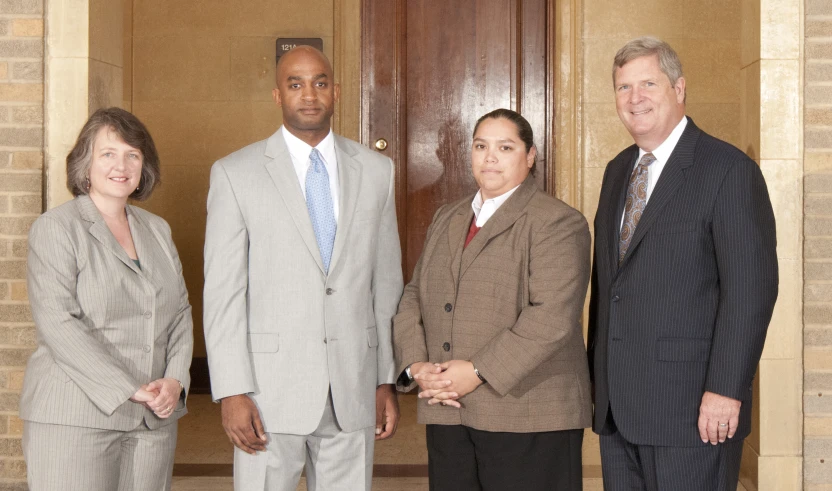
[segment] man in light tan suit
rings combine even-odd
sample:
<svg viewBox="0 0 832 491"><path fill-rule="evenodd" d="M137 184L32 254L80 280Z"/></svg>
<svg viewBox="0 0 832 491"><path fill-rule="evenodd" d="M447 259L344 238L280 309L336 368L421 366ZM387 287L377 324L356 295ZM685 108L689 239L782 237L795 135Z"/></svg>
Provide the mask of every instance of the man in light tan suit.
<svg viewBox="0 0 832 491"><path fill-rule="evenodd" d="M294 490L306 464L308 489L371 489L374 439L392 437L398 418L390 325L402 288L392 161L330 131L330 121L339 92L328 60L318 50L303 46L290 51L279 60L274 98L283 115L283 126L268 139L249 146L218 161L212 168L205 247L204 323L213 396L222 403L223 425L235 447L235 490Z"/></svg>

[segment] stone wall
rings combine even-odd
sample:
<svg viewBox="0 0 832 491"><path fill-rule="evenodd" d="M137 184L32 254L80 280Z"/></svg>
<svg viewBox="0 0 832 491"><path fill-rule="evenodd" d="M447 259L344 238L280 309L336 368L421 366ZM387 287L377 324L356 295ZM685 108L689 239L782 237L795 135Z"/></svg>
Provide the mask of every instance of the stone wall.
<svg viewBox="0 0 832 491"><path fill-rule="evenodd" d="M805 421L804 428L804 482L806 491L832 490L832 2L825 0L806 0L805 17L804 156L804 232L805 236L804 251L804 325L804 402Z"/></svg>
<svg viewBox="0 0 832 491"><path fill-rule="evenodd" d="M42 179L43 155L43 61L44 43L43 0L1 0L0 5L0 490L25 489L25 464L22 457L21 442L22 425L17 416L18 402L25 364L35 342L35 334L27 299L25 277L28 229L43 208Z"/></svg>

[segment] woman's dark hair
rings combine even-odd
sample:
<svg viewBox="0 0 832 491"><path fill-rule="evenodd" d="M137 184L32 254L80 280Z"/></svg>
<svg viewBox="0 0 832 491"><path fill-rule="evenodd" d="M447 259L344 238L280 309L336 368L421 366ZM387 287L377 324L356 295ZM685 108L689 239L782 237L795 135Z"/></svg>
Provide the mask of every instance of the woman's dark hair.
<svg viewBox="0 0 832 491"><path fill-rule="evenodd" d="M89 194L89 170L92 162L93 148L96 137L102 128L108 128L116 133L127 144L139 150L142 155L142 169L138 189L128 196L132 199L141 201L149 198L153 190L160 182L160 167L158 154L151 136L144 124L129 112L117 107L113 107L105 109L99 109L90 117L82 129L73 148L67 156L66 160L67 168L67 187L74 196Z"/></svg>
<svg viewBox="0 0 832 491"><path fill-rule="evenodd" d="M514 124L516 128L519 137L525 145L527 155L535 145L533 131L528 121L520 114L510 109L501 108L492 111L480 117L477 121L474 128L472 136L475 135L481 123L487 119L504 119ZM535 175L536 164L536 160L531 169L532 175Z"/></svg>

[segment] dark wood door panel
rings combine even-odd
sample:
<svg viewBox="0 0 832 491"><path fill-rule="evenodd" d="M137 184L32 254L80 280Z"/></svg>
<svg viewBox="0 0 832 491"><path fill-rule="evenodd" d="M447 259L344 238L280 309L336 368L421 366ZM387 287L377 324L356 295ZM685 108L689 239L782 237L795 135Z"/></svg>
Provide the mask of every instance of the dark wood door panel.
<svg viewBox="0 0 832 491"><path fill-rule="evenodd" d="M474 193L478 189L470 171L470 133L478 117L494 108L511 107L514 96L512 63L515 25L511 0L458 0L453 2L409 2L407 10L407 63L405 111L407 118L407 150L406 154L407 192L407 236L402 238L407 252L406 271L411 272L420 254L426 230L436 209L442 205Z"/></svg>
<svg viewBox="0 0 832 491"><path fill-rule="evenodd" d="M543 165L538 165L537 180L543 188L551 164L545 162L552 129L552 101L548 100L550 78L547 22L548 0L367 1L363 3L362 106L362 139L371 146L382 137L389 143L384 151L397 164L397 208L403 252L403 270L408 281L421 252L426 232L435 211L442 205L473 194L478 188L470 172L470 139L475 122L482 114L501 107L518 110L531 122Z"/></svg>

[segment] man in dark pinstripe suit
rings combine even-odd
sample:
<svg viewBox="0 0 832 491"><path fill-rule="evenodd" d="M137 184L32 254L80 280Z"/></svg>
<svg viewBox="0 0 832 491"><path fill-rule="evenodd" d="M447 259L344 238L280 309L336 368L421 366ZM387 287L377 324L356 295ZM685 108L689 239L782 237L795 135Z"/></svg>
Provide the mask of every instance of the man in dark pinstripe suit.
<svg viewBox="0 0 832 491"><path fill-rule="evenodd" d="M763 176L757 165L740 150L701 131L685 113L685 82L677 55L668 44L653 38L640 38L629 42L617 53L612 71L618 115L636 142L607 164L595 221L595 244L590 311L589 346L595 401L594 432L599 433L605 490L734 491L737 485L743 440L751 430L752 383L777 295L778 273L774 216Z"/></svg>

